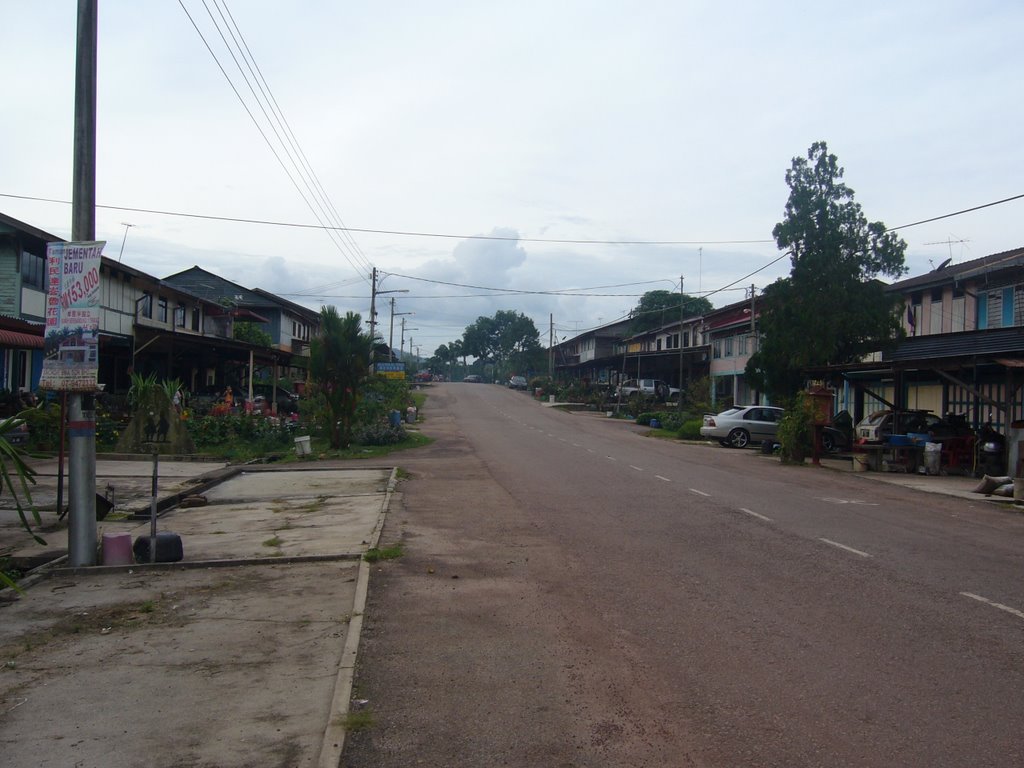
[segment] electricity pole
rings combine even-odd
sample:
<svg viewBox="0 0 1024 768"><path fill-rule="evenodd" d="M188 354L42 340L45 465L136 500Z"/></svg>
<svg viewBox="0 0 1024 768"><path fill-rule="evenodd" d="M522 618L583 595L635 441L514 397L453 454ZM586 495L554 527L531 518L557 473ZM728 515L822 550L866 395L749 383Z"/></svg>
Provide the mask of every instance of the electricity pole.
<svg viewBox="0 0 1024 768"><path fill-rule="evenodd" d="M78 0L73 164L72 241L91 241L95 239L96 130L97 48L98 0ZM69 462L69 529L68 534L69 564L73 567L95 566L97 533L95 504L96 470L95 435L95 395L72 392L68 394Z"/></svg>
<svg viewBox="0 0 1024 768"><path fill-rule="evenodd" d="M681 417L683 410L683 399L682 395L683 389L684 361L684 355L682 342L683 338L684 306L684 294L683 290L684 282L684 276L680 275L680 310L679 333L679 380L678 411Z"/></svg>

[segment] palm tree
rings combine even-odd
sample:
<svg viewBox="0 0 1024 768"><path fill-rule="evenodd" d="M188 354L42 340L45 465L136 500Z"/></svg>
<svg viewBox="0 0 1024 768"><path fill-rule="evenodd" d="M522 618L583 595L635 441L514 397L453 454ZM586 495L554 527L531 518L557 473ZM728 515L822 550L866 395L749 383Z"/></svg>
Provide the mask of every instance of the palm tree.
<svg viewBox="0 0 1024 768"><path fill-rule="evenodd" d="M329 430L331 447L336 449L347 446L351 440L352 421L359 395L360 386L368 375L368 362L373 346L373 340L369 334L363 332L361 316L350 311L342 318L334 306L325 306L321 308L320 326L321 334L310 342L310 376L324 396L330 421Z"/></svg>

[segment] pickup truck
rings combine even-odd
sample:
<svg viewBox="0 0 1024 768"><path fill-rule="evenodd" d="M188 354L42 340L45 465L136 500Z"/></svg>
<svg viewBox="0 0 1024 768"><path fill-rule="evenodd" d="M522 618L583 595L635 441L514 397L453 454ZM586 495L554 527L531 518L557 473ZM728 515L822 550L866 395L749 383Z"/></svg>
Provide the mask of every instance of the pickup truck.
<svg viewBox="0 0 1024 768"><path fill-rule="evenodd" d="M650 378L629 379L618 386L615 392L616 396L625 399L637 394L648 398L670 399L679 395L680 389L669 386L666 382Z"/></svg>

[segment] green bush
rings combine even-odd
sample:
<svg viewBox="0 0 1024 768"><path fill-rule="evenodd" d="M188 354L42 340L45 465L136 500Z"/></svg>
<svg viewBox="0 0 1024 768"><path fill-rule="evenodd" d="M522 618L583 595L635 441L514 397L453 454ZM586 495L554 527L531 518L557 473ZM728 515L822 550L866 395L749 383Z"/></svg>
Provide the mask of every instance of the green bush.
<svg viewBox="0 0 1024 768"><path fill-rule="evenodd" d="M185 422L188 432L197 448L210 448L242 444L254 454L264 453L289 447L293 442L292 430L283 422L276 423L272 420L258 416L240 415L223 415L221 416L197 416Z"/></svg>
<svg viewBox="0 0 1024 768"><path fill-rule="evenodd" d="M408 436L405 430L401 425L393 426L388 422L380 422L370 425L362 425L354 430L354 440L357 444L367 446L380 446L397 444L403 442Z"/></svg>
<svg viewBox="0 0 1024 768"><path fill-rule="evenodd" d="M777 435L780 446L780 455L783 462L792 463L802 463L807 455L813 451L814 427L814 410L810 398L805 397L804 393L800 393L792 407L787 408L778 426Z"/></svg>
<svg viewBox="0 0 1024 768"><path fill-rule="evenodd" d="M697 440L702 439L700 429L703 424L703 418L687 418L676 431L677 437L683 440Z"/></svg>

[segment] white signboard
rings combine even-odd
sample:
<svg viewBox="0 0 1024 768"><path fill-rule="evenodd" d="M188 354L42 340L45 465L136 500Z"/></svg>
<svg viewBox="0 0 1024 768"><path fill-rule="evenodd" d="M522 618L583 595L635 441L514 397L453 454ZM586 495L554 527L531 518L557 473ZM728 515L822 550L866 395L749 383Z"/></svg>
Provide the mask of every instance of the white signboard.
<svg viewBox="0 0 1024 768"><path fill-rule="evenodd" d="M49 243L47 250L47 272L46 331L44 342L44 357L40 387L49 390L71 392L95 392L97 387L100 304L100 273L101 253L106 241Z"/></svg>

